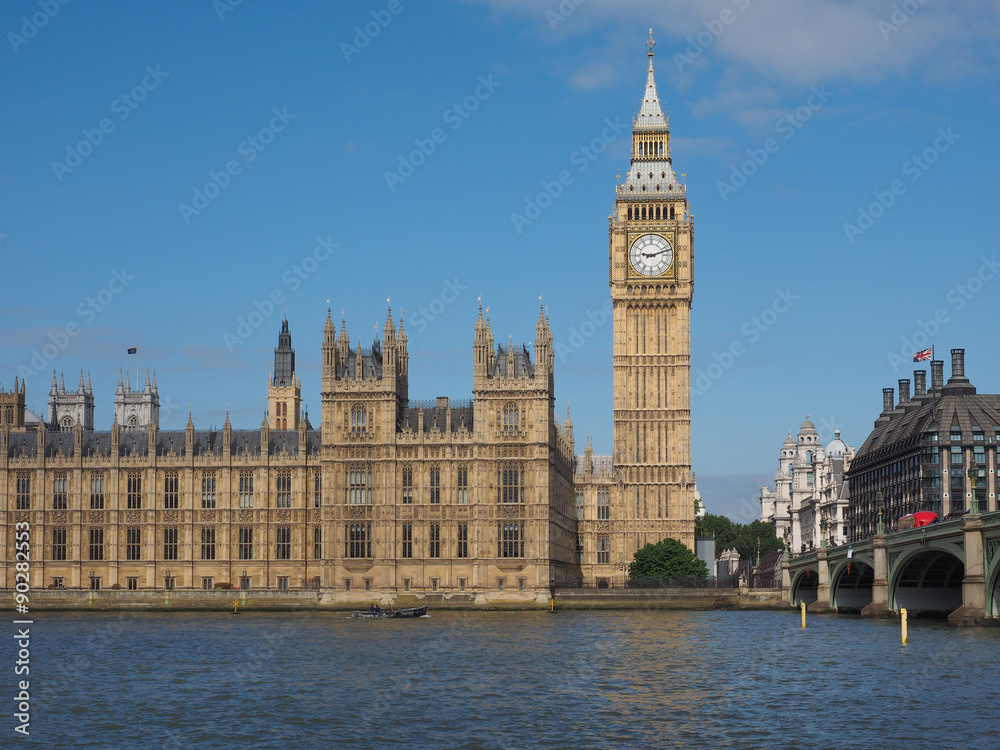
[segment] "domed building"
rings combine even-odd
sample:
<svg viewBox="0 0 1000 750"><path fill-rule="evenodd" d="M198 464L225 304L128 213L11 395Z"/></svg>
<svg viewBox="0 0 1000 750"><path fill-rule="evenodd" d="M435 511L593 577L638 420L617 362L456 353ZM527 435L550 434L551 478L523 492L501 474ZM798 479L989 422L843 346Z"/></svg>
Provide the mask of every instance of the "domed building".
<svg viewBox="0 0 1000 750"><path fill-rule="evenodd" d="M785 538L792 552L797 553L817 548L821 545L824 533L830 545L847 542L849 532L846 521L849 495L844 477L855 451L841 439L840 431L836 429L834 438L824 450L814 424L807 415L795 438L790 430L780 450L779 469L775 476L775 490L763 486L760 491L761 519L773 526L778 537Z"/></svg>

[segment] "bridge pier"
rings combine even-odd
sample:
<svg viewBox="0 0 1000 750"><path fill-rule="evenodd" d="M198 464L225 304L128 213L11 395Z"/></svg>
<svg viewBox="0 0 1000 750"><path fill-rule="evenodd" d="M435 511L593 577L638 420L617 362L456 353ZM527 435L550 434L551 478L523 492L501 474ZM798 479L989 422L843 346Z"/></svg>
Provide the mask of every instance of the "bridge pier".
<svg viewBox="0 0 1000 750"><path fill-rule="evenodd" d="M829 572L828 557L826 549L820 549L817 554L818 577L817 596L817 600L811 604L808 605L807 610L813 613L819 613L831 611L830 600L830 577Z"/></svg>
<svg viewBox="0 0 1000 750"><path fill-rule="evenodd" d="M888 569L886 549L886 535L878 534L873 537L872 545L874 568L874 579L872 587L872 602L864 607L861 612L861 616L872 617L887 617L891 615L888 602Z"/></svg>
<svg viewBox="0 0 1000 750"><path fill-rule="evenodd" d="M948 616L949 624L960 626L975 626L983 624L987 617L985 606L986 600L984 554L982 522L981 516L977 515L965 517L962 527L965 557L965 571L962 583L962 605Z"/></svg>
<svg viewBox="0 0 1000 750"><path fill-rule="evenodd" d="M791 598L791 580L789 559L787 550L786 550L781 563L781 601L785 604L792 605Z"/></svg>

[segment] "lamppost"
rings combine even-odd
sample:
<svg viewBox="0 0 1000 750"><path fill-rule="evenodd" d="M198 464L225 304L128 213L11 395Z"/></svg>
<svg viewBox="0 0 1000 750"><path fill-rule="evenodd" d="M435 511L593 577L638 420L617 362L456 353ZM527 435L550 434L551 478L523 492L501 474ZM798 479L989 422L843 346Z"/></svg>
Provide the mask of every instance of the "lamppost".
<svg viewBox="0 0 1000 750"><path fill-rule="evenodd" d="M970 514L975 515L979 515L979 509L976 488L977 490L978 474L978 465L974 458L971 461L968 473L970 479L971 491Z"/></svg>
<svg viewBox="0 0 1000 750"><path fill-rule="evenodd" d="M883 516L885 505L881 490L879 490L876 495L877 519L876 530L876 534L881 535L885 535L885 529L883 520Z"/></svg>
<svg viewBox="0 0 1000 750"><path fill-rule="evenodd" d="M828 542L827 537L827 532L829 525L827 520L824 516L821 521L820 525L821 531L821 549L827 549Z"/></svg>

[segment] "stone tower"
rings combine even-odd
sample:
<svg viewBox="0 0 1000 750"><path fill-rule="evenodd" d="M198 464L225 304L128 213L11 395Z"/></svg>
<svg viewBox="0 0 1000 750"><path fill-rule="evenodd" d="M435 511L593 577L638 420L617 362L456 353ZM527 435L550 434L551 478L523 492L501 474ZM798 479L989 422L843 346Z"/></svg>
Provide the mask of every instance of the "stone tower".
<svg viewBox="0 0 1000 750"><path fill-rule="evenodd" d="M124 430L148 430L151 424L158 429L159 409L159 398L154 372L151 383L148 369L144 386L140 391L137 380L137 389L132 391L128 373L124 374L124 383L121 372L115 396L115 420Z"/></svg>
<svg viewBox="0 0 1000 750"><path fill-rule="evenodd" d="M79 385L77 391L73 392L66 391L64 374L61 375L58 384L55 370L49 396L49 429L58 430L70 430L79 425L85 430L90 431L94 429L94 398L89 376L85 386L83 373L81 369Z"/></svg>
<svg viewBox="0 0 1000 750"><path fill-rule="evenodd" d="M657 93L653 64L653 40L650 32L646 86L640 110L634 117L630 168L617 187L614 213L609 219L610 285L614 319L613 345L614 463L625 527L624 553L627 560L638 547L670 536L694 548L694 483L691 470L690 423L690 312L693 290L693 217L689 214L685 183L673 172L669 125Z"/></svg>
<svg viewBox="0 0 1000 750"><path fill-rule="evenodd" d="M274 370L268 381L268 425L271 430L293 430L298 429L300 417L301 389L301 382L295 373L295 352L291 345L291 337L287 318L282 321L282 326L278 339L278 345L274 351Z"/></svg>
<svg viewBox="0 0 1000 750"><path fill-rule="evenodd" d="M25 406L26 386L24 380L19 383L16 377L13 392L0 391L0 427L13 431L24 430L26 421Z"/></svg>

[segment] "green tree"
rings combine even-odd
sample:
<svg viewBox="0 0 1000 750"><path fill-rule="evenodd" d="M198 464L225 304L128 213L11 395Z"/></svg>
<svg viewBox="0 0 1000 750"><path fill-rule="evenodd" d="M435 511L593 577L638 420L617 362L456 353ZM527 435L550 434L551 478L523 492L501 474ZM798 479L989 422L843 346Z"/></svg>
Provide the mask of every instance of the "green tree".
<svg viewBox="0 0 1000 750"><path fill-rule="evenodd" d="M695 532L696 538L714 538L716 542L716 556L729 549L735 548L742 558L756 560L758 539L760 539L760 552L762 556L782 549L783 541L777 538L773 526L758 519L749 524L739 524L725 516L709 514L696 520Z"/></svg>
<svg viewBox="0 0 1000 750"><path fill-rule="evenodd" d="M741 557L756 560L759 538L760 544L760 553L763 557L784 547L782 541L777 538L773 526L758 519L747 525L740 525L739 533L734 545Z"/></svg>
<svg viewBox="0 0 1000 750"><path fill-rule="evenodd" d="M633 562L629 565L629 574L631 579L688 577L705 578L709 574L705 563L701 560L682 543L676 539L666 538L658 543L647 544L635 553Z"/></svg>
<svg viewBox="0 0 1000 750"><path fill-rule="evenodd" d="M740 526L727 517L720 515L708 514L703 517L696 519L695 534L696 538L714 538L716 542L716 556L726 550L736 546L740 531Z"/></svg>

